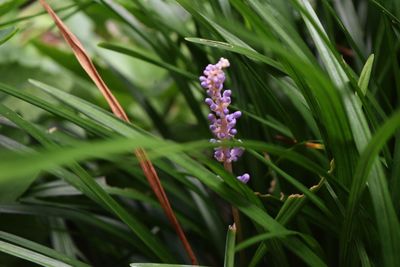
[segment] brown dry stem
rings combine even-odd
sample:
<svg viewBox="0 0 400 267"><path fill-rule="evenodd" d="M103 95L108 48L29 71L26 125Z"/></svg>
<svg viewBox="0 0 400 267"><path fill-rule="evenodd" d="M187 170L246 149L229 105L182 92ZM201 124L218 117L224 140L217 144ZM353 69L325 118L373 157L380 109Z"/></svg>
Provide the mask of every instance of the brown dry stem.
<svg viewBox="0 0 400 267"><path fill-rule="evenodd" d="M52 18L65 40L71 48L77 59L82 67L92 80L101 92L108 103L113 113L119 118L129 123L129 119L125 112L119 103L105 83L99 74L92 61L86 52L83 46L77 38L67 27L48 4L45 0L39 0L42 5ZM196 257L171 207L170 203L154 167L143 149L140 148L135 150L135 154L139 161L142 169L151 187L162 207L168 219L173 226L185 249L193 265L198 265Z"/></svg>

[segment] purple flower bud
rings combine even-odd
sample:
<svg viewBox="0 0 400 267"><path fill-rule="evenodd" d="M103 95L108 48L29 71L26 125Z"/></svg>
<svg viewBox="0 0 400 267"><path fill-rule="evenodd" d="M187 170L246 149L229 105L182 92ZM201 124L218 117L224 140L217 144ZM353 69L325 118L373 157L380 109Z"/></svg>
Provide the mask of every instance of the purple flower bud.
<svg viewBox="0 0 400 267"><path fill-rule="evenodd" d="M236 119L242 116L240 115L243 114L239 111L237 111L233 113L233 117Z"/></svg>
<svg viewBox="0 0 400 267"><path fill-rule="evenodd" d="M236 135L237 134L237 130L234 128L230 130L230 134L232 135Z"/></svg>
<svg viewBox="0 0 400 267"><path fill-rule="evenodd" d="M220 58L219 62L216 64L218 65L222 68L226 68L230 66L230 64L228 60L224 58Z"/></svg>
<svg viewBox="0 0 400 267"><path fill-rule="evenodd" d="M208 113L208 117L209 121L213 123L214 121L215 123L216 118L214 114L210 113L209 115Z"/></svg>
<svg viewBox="0 0 400 267"><path fill-rule="evenodd" d="M223 93L223 97L230 97L232 92L231 90L225 90Z"/></svg>
<svg viewBox="0 0 400 267"><path fill-rule="evenodd" d="M206 98L205 101L205 103L209 105L210 106L214 103L212 99L210 98Z"/></svg>
<svg viewBox="0 0 400 267"><path fill-rule="evenodd" d="M235 147L236 148L232 148L230 152L231 156L238 158L239 157L243 154L244 150L243 148Z"/></svg>
<svg viewBox="0 0 400 267"><path fill-rule="evenodd" d="M224 162L224 155L221 148L217 148L214 153L214 158L219 161L222 162Z"/></svg>
<svg viewBox="0 0 400 267"><path fill-rule="evenodd" d="M234 162L238 160L238 158L242 155L244 150L241 148L234 148L230 150L231 154L230 152L231 155L230 160Z"/></svg>
<svg viewBox="0 0 400 267"><path fill-rule="evenodd" d="M237 179L241 181L242 183L246 184L250 179L250 175L246 173L240 176L237 176Z"/></svg>
<svg viewBox="0 0 400 267"><path fill-rule="evenodd" d="M235 127L236 123L236 121L234 118L232 121L227 124L228 128L232 128Z"/></svg>
<svg viewBox="0 0 400 267"><path fill-rule="evenodd" d="M229 97L224 97L220 100L222 100L222 102L229 105L231 102L231 98Z"/></svg>

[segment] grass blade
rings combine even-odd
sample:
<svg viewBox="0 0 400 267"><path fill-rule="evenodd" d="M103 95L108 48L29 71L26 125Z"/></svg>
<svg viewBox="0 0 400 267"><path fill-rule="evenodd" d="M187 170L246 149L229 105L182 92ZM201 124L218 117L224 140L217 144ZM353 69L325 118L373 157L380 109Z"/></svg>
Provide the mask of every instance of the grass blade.
<svg viewBox="0 0 400 267"><path fill-rule="evenodd" d="M63 169L53 170L56 175L66 180L82 191L94 200L98 202L121 218L140 239L161 259L172 261L172 258L161 244L146 228L142 223L132 216L108 194L94 180L75 160L71 160L71 168L76 174L76 176ZM6 117L25 130L34 137L46 147L50 149L57 149L58 146L32 125L21 118L16 114L4 106L1 110ZM29 153L36 153L30 150ZM75 178L79 178L76 182Z"/></svg>
<svg viewBox="0 0 400 267"><path fill-rule="evenodd" d="M372 70L374 59L374 54L372 54L368 59L363 68L359 78L358 85L360 88L361 92L365 95L368 89L368 86Z"/></svg>
<svg viewBox="0 0 400 267"><path fill-rule="evenodd" d="M236 252L244 249L255 244L263 241L268 239L277 238L281 238L286 237L290 235L297 235L300 233L293 231L284 231L282 232L278 232L261 234L248 239L242 242L236 246L235 250Z"/></svg>
<svg viewBox="0 0 400 267"><path fill-rule="evenodd" d="M199 38L189 37L188 37L184 39L190 42L191 42L209 46L212 47L221 49L241 54L248 57L248 58L258 60L270 66L276 71L280 73L284 72L280 64L273 60L255 51L245 47L224 42L218 41Z"/></svg>
<svg viewBox="0 0 400 267"><path fill-rule="evenodd" d="M178 68L159 59L154 56L150 55L148 52L144 52L140 50L133 47L129 48L114 44L106 43L100 43L99 46L106 49L127 55L133 57L140 59L155 65L176 73L190 80L196 80L199 78L194 74Z"/></svg>
<svg viewBox="0 0 400 267"><path fill-rule="evenodd" d="M18 29L13 27L5 29L0 29L0 46L6 42L14 36L18 31Z"/></svg>
<svg viewBox="0 0 400 267"><path fill-rule="evenodd" d="M236 231L236 227L234 223L231 227L230 225L229 228L227 232L226 242L225 249L225 254L224 267L234 267L235 257L235 247Z"/></svg>
<svg viewBox="0 0 400 267"><path fill-rule="evenodd" d="M385 123L372 138L369 144L361 155L354 176L346 212L345 223L345 228L346 240L350 237L352 218L356 211L361 195L367 184L368 179L370 194L379 197L380 202L375 202L375 212L379 218L378 223L381 236L382 252L388 265L386 266L395 266L398 259L397 251L400 249L398 240L400 236L398 231L392 231L389 233L383 229L389 225L391 229L400 229L400 227L390 196L385 178L378 175L370 175L371 171L376 163L379 153L388 140L400 127L400 112L398 112L390 118Z"/></svg>
<svg viewBox="0 0 400 267"><path fill-rule="evenodd" d="M58 252L54 250L31 241L24 238L19 237L12 234L1 231L0 232L0 240L4 240L19 246L22 248L23 247L32 251L33 252L39 253L52 259L57 260L66 264L71 264L67 266L86 267L90 266L86 264L75 259L69 257Z"/></svg>
<svg viewBox="0 0 400 267"><path fill-rule="evenodd" d="M0 251L9 254L29 261L46 267L71 267L73 266L65 263L38 253L22 247L6 242L0 240Z"/></svg>

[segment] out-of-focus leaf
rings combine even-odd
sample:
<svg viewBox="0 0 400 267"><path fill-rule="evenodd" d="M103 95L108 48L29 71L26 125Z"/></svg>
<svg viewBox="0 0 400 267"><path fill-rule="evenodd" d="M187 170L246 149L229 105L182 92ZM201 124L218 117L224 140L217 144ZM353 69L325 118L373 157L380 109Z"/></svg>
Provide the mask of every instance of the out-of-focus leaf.
<svg viewBox="0 0 400 267"><path fill-rule="evenodd" d="M56 251L52 249L23 238L14 235L6 232L0 231L0 239L14 244L20 247L16 250L20 249L21 251L20 257L35 262L33 258L29 258L27 254L23 253L23 247L32 254L39 253L36 255L42 255L44 261L46 257L54 260L55 264L60 264L54 266L69 266L84 267L88 267L89 265L75 259L71 258ZM4 251L4 252L12 254L13 252L8 251ZM47 262L47 264L42 266L49 266ZM9 250L12 246L8 248ZM17 253L17 251L14 252Z"/></svg>
<svg viewBox="0 0 400 267"><path fill-rule="evenodd" d="M9 254L26 260L46 267L72 267L72 265L63 262L52 258L33 251L13 244L6 242L0 240L0 251Z"/></svg>
<svg viewBox="0 0 400 267"><path fill-rule="evenodd" d="M25 0L4 0L6 1L2 1L2 3L0 5L0 15L3 15L17 7L22 4Z"/></svg>
<svg viewBox="0 0 400 267"><path fill-rule="evenodd" d="M163 61L147 52L142 51L136 48L132 47L129 48L114 44L104 43L100 43L99 46L104 48L130 56L144 60L150 63L174 72L183 76L191 80L197 80L197 76L182 69L180 69Z"/></svg>
<svg viewBox="0 0 400 267"><path fill-rule="evenodd" d="M14 36L18 31L18 29L14 27L9 27L11 28L4 29L0 29L0 45L4 44L6 42Z"/></svg>
<svg viewBox="0 0 400 267"><path fill-rule="evenodd" d="M0 203L5 203L14 201L23 194L37 177L39 173L32 173L31 175L15 177L11 179L6 177L0 178ZM0 146L5 147L9 149L10 148L20 147L23 153L24 148L14 141L4 136L0 135ZM4 113L8 113L8 109L4 105L0 104L0 115L7 115Z"/></svg>
<svg viewBox="0 0 400 267"><path fill-rule="evenodd" d="M363 68L359 78L358 85L363 93L366 94L366 93L368 89L368 85L370 78L374 60L374 54L372 54L368 59Z"/></svg>

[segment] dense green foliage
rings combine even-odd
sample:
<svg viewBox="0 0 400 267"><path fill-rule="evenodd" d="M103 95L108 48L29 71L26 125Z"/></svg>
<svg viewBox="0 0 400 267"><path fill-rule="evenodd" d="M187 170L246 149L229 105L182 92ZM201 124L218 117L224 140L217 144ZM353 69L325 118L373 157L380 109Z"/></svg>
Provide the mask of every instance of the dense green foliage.
<svg viewBox="0 0 400 267"><path fill-rule="evenodd" d="M181 266L190 262L175 232L154 195L132 151L137 148L144 148L155 166L175 212L201 265L208 266L397 266L400 262L400 133L400 113L397 108L400 102L400 1L394 0L200 0L88 0L48 1L87 49L101 75L132 120L130 125L113 116L102 96L83 70L48 15L36 1L5 0L0 4L0 266ZM234 173L250 172L251 181L244 185L212 158L204 91L199 84L198 77L207 64L217 62L221 56L230 60L226 84L232 91L234 108L244 113L236 126L246 154L233 166ZM231 206L240 211L240 225L232 229Z"/></svg>

